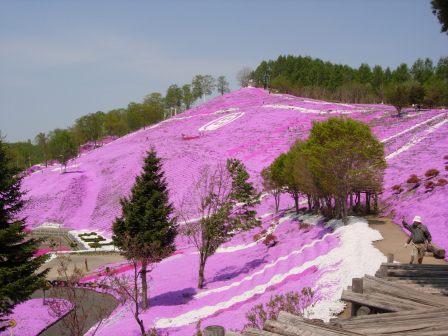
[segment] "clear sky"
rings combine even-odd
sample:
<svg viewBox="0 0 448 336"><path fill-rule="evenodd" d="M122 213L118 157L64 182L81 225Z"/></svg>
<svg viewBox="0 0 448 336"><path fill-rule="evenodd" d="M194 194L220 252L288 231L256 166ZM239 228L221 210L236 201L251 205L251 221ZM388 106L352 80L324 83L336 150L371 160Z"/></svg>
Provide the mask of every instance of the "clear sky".
<svg viewBox="0 0 448 336"><path fill-rule="evenodd" d="M440 33L440 24L432 14L429 0L312 0L306 1L268 0L207 0L123 1L3 0L0 4L0 129L9 141L32 139L38 132L71 125L77 117L92 112L126 106L131 101L140 101L145 94L155 91L164 92L169 84L185 84L196 74L226 75L235 89L235 74L244 65L254 67L263 59L275 58L281 54L307 55L358 67L363 61L372 65L395 66L401 62L412 63L417 57L430 57L436 62L440 56L448 56L448 36Z"/></svg>

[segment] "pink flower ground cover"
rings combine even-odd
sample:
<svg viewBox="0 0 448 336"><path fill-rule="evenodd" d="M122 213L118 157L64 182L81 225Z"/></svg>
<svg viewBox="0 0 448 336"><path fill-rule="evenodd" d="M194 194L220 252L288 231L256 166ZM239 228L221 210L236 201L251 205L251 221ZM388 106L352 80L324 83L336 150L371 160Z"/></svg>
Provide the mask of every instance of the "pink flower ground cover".
<svg viewBox="0 0 448 336"><path fill-rule="evenodd" d="M49 305L43 305L43 299L39 298L28 300L16 306L12 314L7 318L10 320L12 319L16 321L17 325L12 329L14 335L27 336L33 336L37 335L49 325L53 323L58 319L51 311ZM7 330L8 331L0 332L0 336L9 336L11 331ZM50 300L56 300L55 298Z"/></svg>
<svg viewBox="0 0 448 336"><path fill-rule="evenodd" d="M448 153L446 111L436 110L418 112L408 111L403 118L396 118L393 107L382 105L356 105L329 103L285 95L271 94L261 89L247 88L224 95L158 124L130 134L83 154L69 163L67 174L61 174L59 166L55 165L25 177L23 186L29 200L22 214L27 217L27 224L30 229L46 222L57 222L68 228L96 230L111 234L112 221L120 212L119 198L127 195L141 167L145 152L153 145L162 159L172 201L177 208L188 195L203 166L216 164L232 157L243 160L255 184L261 189L260 172L280 154L286 151L297 138L306 139L313 122L341 115L361 120L369 124L379 139L384 141L388 164L382 201L388 204L387 212L394 213L397 218L405 214L408 219L418 213L433 233L436 243L448 248L446 203L448 199L446 187L438 187L428 194L421 189L398 196L391 194L392 184L403 183L412 172L422 176L427 168L444 169L442 157ZM352 277L373 274L384 257L370 245L372 241L381 238L363 222L331 232L318 225L302 230L286 210L293 204L286 194L281 202L282 213L274 217L272 197L265 197L257 212L263 220L263 228L274 232L280 243L269 249L260 241L254 242L254 236L260 229L238 235L222 247L209 261L206 268L207 287L200 291L196 291L198 256L185 238L179 237L177 241L178 253L159 264L151 274L150 290L151 308L144 313L143 318L147 327L168 328L172 335L192 335L196 321L202 320L203 325L220 324L230 329L241 329L245 323L245 313L255 304L266 302L271 295L310 286L316 290L316 295L323 303L318 310L318 317L328 317L343 307L336 303L343 288L349 284ZM126 306L118 309L102 328L101 335L132 335L139 332ZM125 273L130 270L121 264L119 272Z"/></svg>

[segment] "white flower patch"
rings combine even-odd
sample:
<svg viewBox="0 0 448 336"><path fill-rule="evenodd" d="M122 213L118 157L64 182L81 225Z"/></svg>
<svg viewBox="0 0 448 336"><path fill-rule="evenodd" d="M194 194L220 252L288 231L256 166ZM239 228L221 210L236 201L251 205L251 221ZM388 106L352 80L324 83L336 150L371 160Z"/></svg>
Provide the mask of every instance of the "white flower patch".
<svg viewBox="0 0 448 336"><path fill-rule="evenodd" d="M213 131L218 129L238 119L244 115L244 112L238 112L230 114L221 117L210 122L204 125L197 130L201 131Z"/></svg>

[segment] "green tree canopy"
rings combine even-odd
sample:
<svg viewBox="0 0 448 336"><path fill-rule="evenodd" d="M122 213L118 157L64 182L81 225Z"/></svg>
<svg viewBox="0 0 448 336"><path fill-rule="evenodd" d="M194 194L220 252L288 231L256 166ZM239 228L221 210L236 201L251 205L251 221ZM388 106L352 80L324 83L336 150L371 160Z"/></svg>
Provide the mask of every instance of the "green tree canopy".
<svg viewBox="0 0 448 336"><path fill-rule="evenodd" d="M439 21L442 26L441 28L441 32L444 32L448 34L448 2L445 0L432 0L431 2L433 14L437 17Z"/></svg>
<svg viewBox="0 0 448 336"><path fill-rule="evenodd" d="M76 142L74 134L68 130L60 129L56 129L49 133L49 147L52 159L57 160L60 164L64 165L66 171L68 161L78 155L78 145Z"/></svg>

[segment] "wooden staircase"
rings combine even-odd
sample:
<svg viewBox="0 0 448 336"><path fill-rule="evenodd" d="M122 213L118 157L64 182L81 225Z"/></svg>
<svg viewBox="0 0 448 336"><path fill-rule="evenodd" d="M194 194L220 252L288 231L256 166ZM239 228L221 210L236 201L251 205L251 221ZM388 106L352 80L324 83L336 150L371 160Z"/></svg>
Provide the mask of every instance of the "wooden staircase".
<svg viewBox="0 0 448 336"><path fill-rule="evenodd" d="M342 293L342 300L348 302L351 307L351 317L346 319L338 318L327 323L317 320L309 320L281 311L277 320L267 321L263 330L251 329L244 331L241 335L250 336L276 336L280 335L289 336L357 335L430 336L448 335L448 265L415 265L393 263L393 256L388 256L388 262L383 264L375 276L365 276L364 278L354 279L351 287Z"/></svg>

